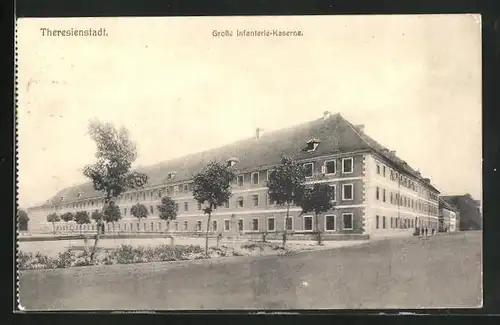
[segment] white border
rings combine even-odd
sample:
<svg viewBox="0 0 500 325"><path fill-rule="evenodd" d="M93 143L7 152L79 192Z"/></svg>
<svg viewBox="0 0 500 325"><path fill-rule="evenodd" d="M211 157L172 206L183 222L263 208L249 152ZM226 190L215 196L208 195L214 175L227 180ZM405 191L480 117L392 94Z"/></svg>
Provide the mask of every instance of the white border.
<svg viewBox="0 0 500 325"><path fill-rule="evenodd" d="M326 160L323 165L325 168L325 175L335 175L337 170L336 164L336 160L334 159L332 160ZM334 164L334 172L332 173L328 173L327 170L327 166L326 168L328 162L333 162Z"/></svg>
<svg viewBox="0 0 500 325"><path fill-rule="evenodd" d="M225 219L223 220L224 222L223 231L226 232L230 232L232 227L231 226L231 220L229 219ZM229 227L229 229L226 229L226 221L228 221Z"/></svg>
<svg viewBox="0 0 500 325"><path fill-rule="evenodd" d="M314 216L310 215L304 215L302 218L302 231L307 232L313 232L314 230ZM311 218L311 230L306 230L305 227L305 219L307 218Z"/></svg>
<svg viewBox="0 0 500 325"><path fill-rule="evenodd" d="M259 172L252 172L251 175L251 185L259 185L260 183L260 177ZM253 177L256 173L257 175L257 183L254 183Z"/></svg>
<svg viewBox="0 0 500 325"><path fill-rule="evenodd" d="M342 201L353 201L354 199L354 185L353 183L349 183L347 184L342 184ZM344 187L346 186L351 186L352 188L351 195L353 196L349 199L346 199L345 196L345 192Z"/></svg>
<svg viewBox="0 0 500 325"><path fill-rule="evenodd" d="M315 165L314 162L306 162L308 163L303 163L302 166L304 169L305 172L305 167L303 166L308 165L312 165L312 170L311 168L312 173L311 176L309 176L305 175L306 178L313 178L314 176L314 169Z"/></svg>
<svg viewBox="0 0 500 325"><path fill-rule="evenodd" d="M276 217L267 217L266 222L266 228L267 232L276 232ZM273 219L274 221L274 226L273 228L275 229L271 230L269 228L269 219Z"/></svg>
<svg viewBox="0 0 500 325"><path fill-rule="evenodd" d="M286 229L286 222L287 216L285 215L283 219L284 221L284 226L283 230L286 231L292 231L296 230L294 228L294 217L292 216L287 217L291 220L291 229Z"/></svg>
<svg viewBox="0 0 500 325"><path fill-rule="evenodd" d="M342 174L352 174L354 171L354 161L353 157L348 157L350 158L342 158ZM344 164L346 160L350 160L351 162L351 171L349 172L345 172L344 169Z"/></svg>

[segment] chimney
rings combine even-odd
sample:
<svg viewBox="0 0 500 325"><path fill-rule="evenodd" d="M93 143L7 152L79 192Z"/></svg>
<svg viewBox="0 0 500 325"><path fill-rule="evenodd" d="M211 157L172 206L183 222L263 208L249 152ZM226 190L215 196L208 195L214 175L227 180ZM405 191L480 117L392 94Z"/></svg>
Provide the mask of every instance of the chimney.
<svg viewBox="0 0 500 325"><path fill-rule="evenodd" d="M258 128L257 127L256 132L255 136L257 140L258 139L263 135L264 131L262 128Z"/></svg>
<svg viewBox="0 0 500 325"><path fill-rule="evenodd" d="M396 155L396 151L392 150L389 152L393 155Z"/></svg>
<svg viewBox="0 0 500 325"><path fill-rule="evenodd" d="M364 124L359 124L361 125L355 125L355 127L358 131L363 132L364 132Z"/></svg>
<svg viewBox="0 0 500 325"><path fill-rule="evenodd" d="M324 111L323 114L323 119L325 120L329 118L331 114L329 111Z"/></svg>

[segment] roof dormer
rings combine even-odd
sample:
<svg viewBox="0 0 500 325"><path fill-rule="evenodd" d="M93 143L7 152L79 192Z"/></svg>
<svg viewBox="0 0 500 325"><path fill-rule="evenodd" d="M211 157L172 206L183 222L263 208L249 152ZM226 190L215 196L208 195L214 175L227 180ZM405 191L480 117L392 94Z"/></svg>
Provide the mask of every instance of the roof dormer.
<svg viewBox="0 0 500 325"><path fill-rule="evenodd" d="M175 178L176 174L176 172L174 171L170 172L167 174L166 180L171 180Z"/></svg>
<svg viewBox="0 0 500 325"><path fill-rule="evenodd" d="M232 167L233 166L239 162L239 159L235 157L232 157L227 160L227 165L228 167Z"/></svg>
<svg viewBox="0 0 500 325"><path fill-rule="evenodd" d="M83 192L78 192L77 194L77 198L79 198L83 197Z"/></svg>
<svg viewBox="0 0 500 325"><path fill-rule="evenodd" d="M320 140L316 138L313 138L307 141L307 145L306 150L309 152L316 150L316 149L319 145L321 142Z"/></svg>

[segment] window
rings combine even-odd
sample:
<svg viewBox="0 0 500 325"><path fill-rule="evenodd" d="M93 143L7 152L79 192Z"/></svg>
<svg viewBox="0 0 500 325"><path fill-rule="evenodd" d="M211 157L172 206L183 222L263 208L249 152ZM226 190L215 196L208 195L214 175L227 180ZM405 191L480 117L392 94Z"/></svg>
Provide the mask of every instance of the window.
<svg viewBox="0 0 500 325"><path fill-rule="evenodd" d="M342 161L342 172L345 173L352 173L353 171L353 158L343 158Z"/></svg>
<svg viewBox="0 0 500 325"><path fill-rule="evenodd" d="M258 231L259 229L259 220L258 218L254 218L253 220L252 218L252 231Z"/></svg>
<svg viewBox="0 0 500 325"><path fill-rule="evenodd" d="M238 175L237 178L238 186L243 186L244 182L244 175Z"/></svg>
<svg viewBox="0 0 500 325"><path fill-rule="evenodd" d="M304 228L302 228L306 231L312 231L313 229L313 217L311 216L304 216L303 219L304 224Z"/></svg>
<svg viewBox="0 0 500 325"><path fill-rule="evenodd" d="M342 213L343 225L343 229L346 230L352 230L353 228L353 214L351 213L344 213L343 215Z"/></svg>
<svg viewBox="0 0 500 325"><path fill-rule="evenodd" d="M312 163L305 163L307 164L303 164L303 166L305 177L312 177L313 175L313 168L314 164Z"/></svg>
<svg viewBox="0 0 500 325"><path fill-rule="evenodd" d="M127 208L124 208L124 216L128 215L127 214Z"/></svg>
<svg viewBox="0 0 500 325"><path fill-rule="evenodd" d="M174 186L174 195L178 195L179 193L179 186Z"/></svg>
<svg viewBox="0 0 500 325"><path fill-rule="evenodd" d="M188 211L188 202L184 202L184 211Z"/></svg>
<svg viewBox="0 0 500 325"><path fill-rule="evenodd" d="M176 222L175 221L174 226L175 231L178 231L178 222Z"/></svg>
<svg viewBox="0 0 500 325"><path fill-rule="evenodd" d="M150 213L153 214L154 214L154 210L153 206L150 206Z"/></svg>
<svg viewBox="0 0 500 325"><path fill-rule="evenodd" d="M154 224L152 221L150 225L151 226L150 231L154 231Z"/></svg>
<svg viewBox="0 0 500 325"><path fill-rule="evenodd" d="M259 204L259 196L257 195L252 195L253 206L258 206Z"/></svg>
<svg viewBox="0 0 500 325"><path fill-rule="evenodd" d="M379 215L376 215L376 229L379 229Z"/></svg>
<svg viewBox="0 0 500 325"><path fill-rule="evenodd" d="M184 192L188 192L188 184L184 184L183 186L183 190Z"/></svg>
<svg viewBox="0 0 500 325"><path fill-rule="evenodd" d="M259 184L259 173L257 172L253 172L251 176L252 176L252 184L256 185Z"/></svg>
<svg viewBox="0 0 500 325"><path fill-rule="evenodd" d="M175 211L179 211L179 204L177 203L175 203Z"/></svg>
<svg viewBox="0 0 500 325"><path fill-rule="evenodd" d="M218 227L217 223L217 220L212 220L212 231L215 232L217 231L217 225Z"/></svg>
<svg viewBox="0 0 500 325"><path fill-rule="evenodd" d="M390 202L392 205L393 201L393 194L391 191L390 196Z"/></svg>
<svg viewBox="0 0 500 325"><path fill-rule="evenodd" d="M198 202L197 205L197 210L201 210L201 203Z"/></svg>
<svg viewBox="0 0 500 325"><path fill-rule="evenodd" d="M342 199L345 200L352 200L353 198L353 184L343 184L342 187Z"/></svg>
<svg viewBox="0 0 500 325"><path fill-rule="evenodd" d="M230 231L231 229L231 225L230 220L226 219L224 221L224 230L226 231Z"/></svg>
<svg viewBox="0 0 500 325"><path fill-rule="evenodd" d="M238 196L237 203L237 208L242 208L244 205L244 199L241 195L239 198Z"/></svg>
<svg viewBox="0 0 500 325"><path fill-rule="evenodd" d="M386 191L387 190L383 189L383 193L382 200L384 202L386 202Z"/></svg>
<svg viewBox="0 0 500 325"><path fill-rule="evenodd" d="M307 151L314 151L316 149L320 142L318 139L310 139L307 143Z"/></svg>
<svg viewBox="0 0 500 325"><path fill-rule="evenodd" d="M147 225L145 222L143 225L143 230L146 231L147 229Z"/></svg>
<svg viewBox="0 0 500 325"><path fill-rule="evenodd" d="M275 231L275 218L273 217L271 217L267 219L267 231Z"/></svg>
<svg viewBox="0 0 500 325"><path fill-rule="evenodd" d="M376 187L376 199L379 200L379 187Z"/></svg>
<svg viewBox="0 0 500 325"><path fill-rule="evenodd" d="M267 170L267 181L271 180L270 179L270 175L275 171L273 170Z"/></svg>
<svg viewBox="0 0 500 325"><path fill-rule="evenodd" d="M200 220L198 220L196 225L196 229L197 231L201 231L202 229L202 221Z"/></svg>
<svg viewBox="0 0 500 325"><path fill-rule="evenodd" d="M391 217L390 220L390 228L392 229L394 226L394 222L393 224L394 220L393 222L393 217Z"/></svg>
<svg viewBox="0 0 500 325"><path fill-rule="evenodd" d="M386 166L383 166L383 170L382 171L384 172L382 173L385 178L386 176Z"/></svg>
<svg viewBox="0 0 500 325"><path fill-rule="evenodd" d="M123 227L124 229L125 232L127 229L127 225L125 222Z"/></svg>
<svg viewBox="0 0 500 325"><path fill-rule="evenodd" d="M335 160L331 160L333 161L326 161L325 164L326 174L335 174L336 172L336 164Z"/></svg>
<svg viewBox="0 0 500 325"><path fill-rule="evenodd" d="M377 174L380 174L380 166L378 163L376 166L376 170Z"/></svg>
<svg viewBox="0 0 500 325"><path fill-rule="evenodd" d="M243 219L239 219L238 222L238 231L242 231L244 230L243 225Z"/></svg>
<svg viewBox="0 0 500 325"><path fill-rule="evenodd" d="M332 201L336 201L336 185L330 185L331 189L331 199Z"/></svg>
<svg viewBox="0 0 500 325"><path fill-rule="evenodd" d="M386 218L384 215L382 218L382 228L385 229L386 229Z"/></svg>
<svg viewBox="0 0 500 325"><path fill-rule="evenodd" d="M268 193L268 203L269 205L273 205L276 203L274 201Z"/></svg>
<svg viewBox="0 0 500 325"><path fill-rule="evenodd" d="M184 221L184 231L187 231L188 229L188 221Z"/></svg>
<svg viewBox="0 0 500 325"><path fill-rule="evenodd" d="M285 229L291 231L293 230L293 221L292 217L285 217Z"/></svg>
<svg viewBox="0 0 500 325"><path fill-rule="evenodd" d="M325 227L326 231L335 231L335 216L333 215L326 215L325 218Z"/></svg>

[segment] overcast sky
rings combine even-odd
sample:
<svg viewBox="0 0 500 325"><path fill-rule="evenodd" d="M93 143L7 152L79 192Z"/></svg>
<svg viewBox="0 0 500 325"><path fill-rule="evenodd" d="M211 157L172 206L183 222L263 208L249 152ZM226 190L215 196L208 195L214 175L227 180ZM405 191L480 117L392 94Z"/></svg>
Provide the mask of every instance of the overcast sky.
<svg viewBox="0 0 500 325"><path fill-rule="evenodd" d="M41 203L63 188L86 181L82 174L82 166L93 162L95 147L86 133L89 119L96 117L128 128L138 148L137 164L147 165L254 136L256 126L272 131L321 117L323 111L339 112L355 124L365 124L365 132L393 151L428 178L445 194L471 193L475 198L481 198L481 40L479 15L435 15L430 16L359 16L183 18L20 19L18 27L18 79L19 191L21 208ZM297 29L303 31L303 37L252 37L213 38L212 30L263 29ZM54 29L79 28L106 28L107 37L42 37L41 27Z"/></svg>

